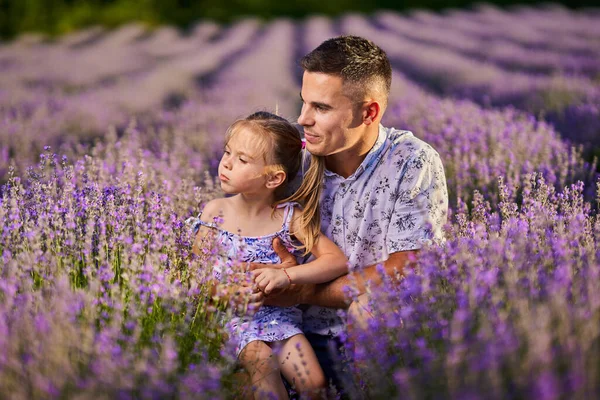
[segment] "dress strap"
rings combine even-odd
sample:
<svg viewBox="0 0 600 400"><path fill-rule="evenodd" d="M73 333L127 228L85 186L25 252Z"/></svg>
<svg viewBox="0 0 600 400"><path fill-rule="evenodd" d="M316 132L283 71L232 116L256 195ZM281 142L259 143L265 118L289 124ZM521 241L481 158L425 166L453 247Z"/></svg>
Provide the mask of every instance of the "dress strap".
<svg viewBox="0 0 600 400"><path fill-rule="evenodd" d="M299 207L299 203L295 202L286 202L288 203L283 203L277 206L277 208L284 208L284 212L283 221L282 227L288 229L286 230L290 230L290 226L294 212L294 207Z"/></svg>
<svg viewBox="0 0 600 400"><path fill-rule="evenodd" d="M205 222L200 219L202 214L201 212L197 217L191 217L186 220L185 219L185 223L189 225L191 228L195 236L198 233L200 226L205 226L211 228L217 228L217 226L215 223L211 223Z"/></svg>

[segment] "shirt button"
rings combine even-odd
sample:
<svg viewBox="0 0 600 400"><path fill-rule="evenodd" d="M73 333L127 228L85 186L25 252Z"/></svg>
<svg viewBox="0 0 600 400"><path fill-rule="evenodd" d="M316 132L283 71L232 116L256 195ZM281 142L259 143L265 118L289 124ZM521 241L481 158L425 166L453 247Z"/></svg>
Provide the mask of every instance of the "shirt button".
<svg viewBox="0 0 600 400"><path fill-rule="evenodd" d="M341 187L343 188L347 185L345 183L341 183Z"/></svg>
<svg viewBox="0 0 600 400"><path fill-rule="evenodd" d="M338 221L340 220L336 221L336 226L339 226L340 225L340 221Z"/></svg>

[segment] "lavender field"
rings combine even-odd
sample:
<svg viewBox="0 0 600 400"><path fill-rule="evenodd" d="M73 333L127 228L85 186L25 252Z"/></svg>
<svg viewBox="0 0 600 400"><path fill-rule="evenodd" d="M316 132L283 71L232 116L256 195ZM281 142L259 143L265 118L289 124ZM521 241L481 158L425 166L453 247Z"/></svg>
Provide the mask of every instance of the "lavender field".
<svg viewBox="0 0 600 400"><path fill-rule="evenodd" d="M52 40L28 34L0 46L0 398L22 399L175 398L237 398L245 389L236 376L234 350L226 346L218 312L229 312L206 302L210 266L191 255L192 233L183 221L199 212L204 202L222 194L211 176L218 162L226 127L237 118L261 109L273 110L294 121L300 112L298 59L328 37L352 33L372 39L388 53L394 68L392 96L383 124L409 130L438 149L446 168L451 208L445 246L423 249L416 268L398 285L388 282L385 290L371 293L376 319L347 346L356 363L339 362L354 375L361 390L348 393L349 398L600 399L600 182L593 154L600 154L600 9L572 11L560 7L499 9L482 5L473 11L349 14L336 18L316 16L298 21L282 19L265 22L249 18L226 26L204 21L185 34L167 26L151 31L134 24L110 31L97 27Z"/></svg>

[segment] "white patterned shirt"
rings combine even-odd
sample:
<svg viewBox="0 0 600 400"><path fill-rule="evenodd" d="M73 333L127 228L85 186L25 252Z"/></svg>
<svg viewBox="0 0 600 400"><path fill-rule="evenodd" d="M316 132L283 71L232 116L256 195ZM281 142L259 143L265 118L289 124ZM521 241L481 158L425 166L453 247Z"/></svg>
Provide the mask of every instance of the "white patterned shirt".
<svg viewBox="0 0 600 400"><path fill-rule="evenodd" d="M438 153L428 144L414 136L411 132L380 126L378 139L354 174L346 179L326 169L321 204L322 232L340 247L349 260L351 271L386 261L392 253L418 249L427 243L443 241L442 227L447 222L448 198L444 169ZM308 306L303 313L303 331L326 335L338 335L344 328L344 323L337 315L337 309L314 306Z"/></svg>

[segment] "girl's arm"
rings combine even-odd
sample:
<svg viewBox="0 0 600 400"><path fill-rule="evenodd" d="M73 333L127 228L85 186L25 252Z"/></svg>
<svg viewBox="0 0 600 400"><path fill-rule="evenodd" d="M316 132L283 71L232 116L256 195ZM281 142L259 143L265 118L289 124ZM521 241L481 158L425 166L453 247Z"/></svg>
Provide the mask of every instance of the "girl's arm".
<svg viewBox="0 0 600 400"><path fill-rule="evenodd" d="M291 283L298 284L305 284L310 283L315 284L327 282L348 273L348 259L337 246L328 238L325 235L321 234L311 250L311 252L315 258L313 261L293 267L285 269L291 279Z"/></svg>
<svg viewBox="0 0 600 400"><path fill-rule="evenodd" d="M310 251L316 259L308 263L287 268L278 269L272 268L264 268L253 271L255 277L255 281L259 288L268 294L275 289L283 289L292 284L315 284L327 282L346 274L348 271L347 258L339 248L329 239L325 235L321 234ZM299 222L300 218L295 217L292 221L292 231L296 237L300 242L304 243L304 237L299 227Z"/></svg>

